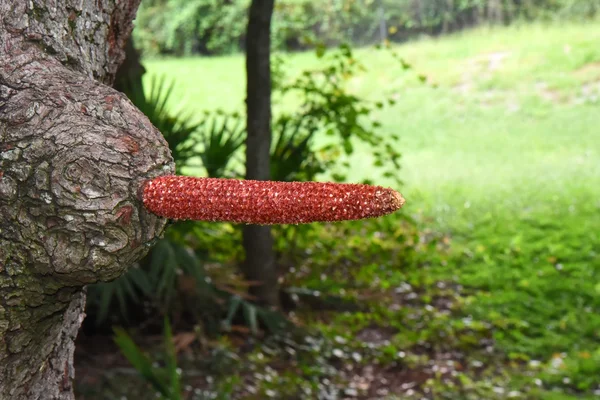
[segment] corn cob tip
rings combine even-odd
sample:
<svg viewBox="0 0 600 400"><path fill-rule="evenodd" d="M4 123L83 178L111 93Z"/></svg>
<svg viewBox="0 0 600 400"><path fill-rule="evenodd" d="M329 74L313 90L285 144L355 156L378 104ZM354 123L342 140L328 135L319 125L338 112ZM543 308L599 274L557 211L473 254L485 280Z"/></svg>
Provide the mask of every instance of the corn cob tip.
<svg viewBox="0 0 600 400"><path fill-rule="evenodd" d="M394 190L391 189L390 188L393 199L392 200L396 208L394 209L396 210L400 209L404 205L406 201L400 193Z"/></svg>

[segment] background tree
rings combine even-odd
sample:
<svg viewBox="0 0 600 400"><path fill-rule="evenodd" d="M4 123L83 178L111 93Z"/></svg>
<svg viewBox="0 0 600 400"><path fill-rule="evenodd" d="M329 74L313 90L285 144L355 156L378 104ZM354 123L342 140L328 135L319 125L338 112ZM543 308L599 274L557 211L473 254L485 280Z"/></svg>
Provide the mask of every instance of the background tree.
<svg viewBox="0 0 600 400"><path fill-rule="evenodd" d="M274 0L253 0L250 7L246 39L247 116L246 163L246 178L256 180L270 180L271 115L270 28L274 5ZM259 283L251 288L251 293L256 296L260 303L275 307L279 304L276 266L271 227L250 225L243 228L243 242L246 254L246 260L242 267L246 279Z"/></svg>
<svg viewBox="0 0 600 400"><path fill-rule="evenodd" d="M272 47L281 50L294 50L311 48L318 43L334 46L345 42L359 46L377 43L385 38L393 42L401 42L424 35L439 35L484 24L503 24L556 18L580 20L595 16L600 9L600 0L376 0L338 0L334 1L310 0L278 0L272 20L271 35ZM140 8L134 33L136 44L148 54L182 55L201 54L227 54L241 50L245 41L247 11L251 0L144 0Z"/></svg>

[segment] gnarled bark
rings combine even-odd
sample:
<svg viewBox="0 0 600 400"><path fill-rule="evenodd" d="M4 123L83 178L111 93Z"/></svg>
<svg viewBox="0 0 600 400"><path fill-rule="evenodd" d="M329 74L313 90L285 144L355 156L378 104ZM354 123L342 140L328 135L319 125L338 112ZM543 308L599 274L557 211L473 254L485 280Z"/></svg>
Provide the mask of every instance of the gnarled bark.
<svg viewBox="0 0 600 400"><path fill-rule="evenodd" d="M144 116L120 93L108 87L124 55L124 47L139 0L0 0L0 399L72 399L74 340L84 316L85 285L102 280L111 280L122 274L128 266L145 255L149 247L163 231L166 221L146 211L140 202L139 189L144 180L175 172L166 141Z"/></svg>

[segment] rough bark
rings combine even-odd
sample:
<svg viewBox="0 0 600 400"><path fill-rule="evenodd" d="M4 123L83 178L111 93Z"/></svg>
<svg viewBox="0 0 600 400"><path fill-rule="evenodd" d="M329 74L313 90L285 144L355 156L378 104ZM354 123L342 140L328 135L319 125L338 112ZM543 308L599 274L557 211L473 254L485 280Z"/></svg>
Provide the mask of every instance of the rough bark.
<svg viewBox="0 0 600 400"><path fill-rule="evenodd" d="M72 399L74 338L84 317L85 285L102 280L114 279L145 254L164 228L166 221L147 212L139 201L138 190L143 180L174 172L174 167L166 142L146 118L120 93L109 87L124 55L124 47L139 0L0 0L0 399Z"/></svg>
<svg viewBox="0 0 600 400"><path fill-rule="evenodd" d="M249 10L249 18L246 37L247 109L246 172L246 179L263 180L270 179L271 114L270 33L271 19L274 6L274 0L253 0ZM270 306L277 307L279 303L277 277L272 235L270 227L250 225L243 230L243 243L246 253L246 258L243 268L246 279L261 283L251 288L251 293L256 296L259 302Z"/></svg>

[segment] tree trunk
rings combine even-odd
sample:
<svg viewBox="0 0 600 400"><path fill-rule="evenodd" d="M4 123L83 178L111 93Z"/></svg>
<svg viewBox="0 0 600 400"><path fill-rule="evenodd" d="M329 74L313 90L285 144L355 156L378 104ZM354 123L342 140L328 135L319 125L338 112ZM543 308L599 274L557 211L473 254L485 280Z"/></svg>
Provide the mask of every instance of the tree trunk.
<svg viewBox="0 0 600 400"><path fill-rule="evenodd" d="M446 0L445 9L443 16L442 30L442 34L447 34L450 30L452 25L456 23L455 13L454 6L454 0Z"/></svg>
<svg viewBox="0 0 600 400"><path fill-rule="evenodd" d="M501 0L488 0L488 22L491 24L502 24L504 16L503 15L503 6Z"/></svg>
<svg viewBox="0 0 600 400"><path fill-rule="evenodd" d="M145 211L137 193L145 180L174 172L174 165L164 138L123 95L109 87L123 58L125 45L139 0L27 0L0 0L0 399L72 399L74 338L84 317L85 284L114 279L145 254L164 228L166 220Z"/></svg>
<svg viewBox="0 0 600 400"><path fill-rule="evenodd" d="M147 71L141 63L141 58L140 54L134 46L132 37L130 36L126 43L124 60L116 71L113 87L117 90L125 94L130 97L132 88L143 88L143 76Z"/></svg>
<svg viewBox="0 0 600 400"><path fill-rule="evenodd" d="M250 6L246 45L247 99L246 179L269 180L270 176L271 116L271 83L270 60L270 31L271 21L274 5L274 0L253 0ZM252 287L251 292L261 304L273 307L277 307L279 303L278 296L278 282L273 245L273 239L270 227L250 225L243 228L243 243L246 253L246 259L242 268L246 279L261 283Z"/></svg>

